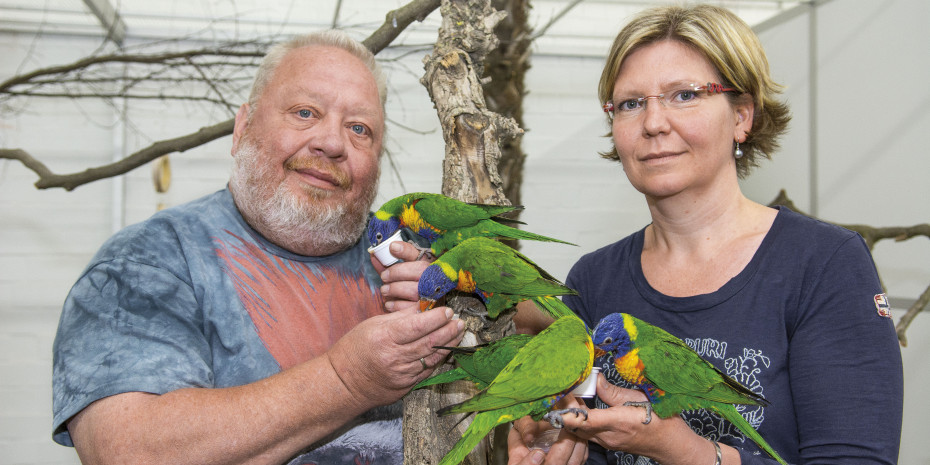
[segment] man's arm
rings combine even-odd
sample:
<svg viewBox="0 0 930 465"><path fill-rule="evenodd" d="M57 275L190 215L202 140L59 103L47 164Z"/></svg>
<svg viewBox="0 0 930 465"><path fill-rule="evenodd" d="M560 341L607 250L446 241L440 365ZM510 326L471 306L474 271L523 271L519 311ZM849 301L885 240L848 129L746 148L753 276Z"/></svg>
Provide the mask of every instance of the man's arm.
<svg viewBox="0 0 930 465"><path fill-rule="evenodd" d="M375 317L361 323L343 337L325 354L265 379L243 386L216 389L186 388L160 395L134 392L115 395L93 402L69 421L68 428L82 462L86 464L165 463L283 463L309 445L325 437L362 413L376 406L393 403L402 397L412 385L428 376L432 370L423 370L420 357L431 367L441 362L445 354L431 347L456 345L461 338L462 326L460 320L451 320L451 310L443 307L426 312L401 311Z"/></svg>

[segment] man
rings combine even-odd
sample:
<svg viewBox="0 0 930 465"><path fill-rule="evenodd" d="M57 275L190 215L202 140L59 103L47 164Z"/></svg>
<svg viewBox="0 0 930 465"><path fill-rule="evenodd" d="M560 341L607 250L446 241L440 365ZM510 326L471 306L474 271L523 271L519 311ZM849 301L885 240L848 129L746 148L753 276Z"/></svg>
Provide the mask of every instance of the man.
<svg viewBox="0 0 930 465"><path fill-rule="evenodd" d="M376 191L384 130L385 83L370 51L341 33L330 31L302 37L272 49L259 69L249 102L236 115L232 152L236 163L227 189L158 214L113 236L99 251L66 299L54 348L54 440L75 447L82 462L89 464L164 463L402 463L399 399L444 358L433 346L458 344L464 328L446 307L419 314L410 301L415 284L392 279L393 293L379 293L382 282L360 238ZM401 262L395 269L415 280L424 265ZM385 312L382 301L391 299L393 313ZM416 255L411 246L403 250L407 259Z"/></svg>

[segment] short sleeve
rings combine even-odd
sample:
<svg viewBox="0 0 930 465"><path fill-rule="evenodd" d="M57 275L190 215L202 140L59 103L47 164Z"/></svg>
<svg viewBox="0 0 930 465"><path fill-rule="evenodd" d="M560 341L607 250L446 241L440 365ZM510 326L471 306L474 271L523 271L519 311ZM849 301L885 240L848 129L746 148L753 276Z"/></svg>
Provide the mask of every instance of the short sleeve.
<svg viewBox="0 0 930 465"><path fill-rule="evenodd" d="M213 381L209 347L203 333L203 321L195 295L189 282L164 269L125 259L114 259L93 264L75 284L65 302L54 344L53 385L54 441L64 445L73 445L64 423L92 402L115 394L138 391L159 394L185 387L209 387Z"/></svg>
<svg viewBox="0 0 930 465"><path fill-rule="evenodd" d="M804 462L831 463L896 463L900 437L903 403L903 371L900 351L892 320L882 307L883 294L871 256L860 236L854 236L841 244L810 280L810 286L805 288L793 327L789 327L790 341L789 363L792 392L798 417L799 448Z"/></svg>

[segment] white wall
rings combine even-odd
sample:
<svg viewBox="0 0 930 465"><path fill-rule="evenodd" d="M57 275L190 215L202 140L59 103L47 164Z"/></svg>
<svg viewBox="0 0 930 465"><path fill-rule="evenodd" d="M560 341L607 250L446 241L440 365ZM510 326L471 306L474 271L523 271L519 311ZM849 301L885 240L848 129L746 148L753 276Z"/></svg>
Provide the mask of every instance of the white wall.
<svg viewBox="0 0 930 465"><path fill-rule="evenodd" d="M930 130L930 88L926 84L930 69L930 2L915 0L833 0L817 8L812 29L809 15L802 15L760 33L776 79L788 86L786 96L794 112L791 130L779 154L744 183L744 191L760 202L770 201L784 187L798 207L831 222L879 226L907 226L930 222L930 186L927 182L930 166L925 136ZM930 352L930 320L926 310L916 318L908 331L909 346L901 349L905 367L905 406L900 464L930 464L923 421L930 416L928 356ZM903 242L883 241L872 252L889 294L895 302L912 303L930 283L930 245L924 237ZM814 37L813 61L807 41ZM894 317L900 317L906 309L896 307ZM810 63L817 63L812 77Z"/></svg>
<svg viewBox="0 0 930 465"><path fill-rule="evenodd" d="M930 188L924 179L930 171L930 159L919 137L928 130L930 59L930 5L920 0L833 0L817 8L814 35L807 14L779 23L761 32L776 79L787 85L786 96L794 112L793 125L780 153L743 183L749 196L766 204L784 187L799 207L831 221L893 226L930 222ZM172 156L173 182L170 192L158 196L151 187L149 166L126 175L124 187L109 179L70 191L34 189L35 175L15 162L0 162L0 464L77 464L75 452L51 442L51 346L62 300L87 261L113 229L114 208L123 225L142 220L154 212L159 202L174 205L223 187L229 170L229 138L225 138L193 151ZM603 61L586 50L578 56L550 56L537 49L528 75L524 143L527 158L523 199L527 229L578 243L579 247L525 242L523 251L560 278L580 255L634 232L649 221L642 197L629 186L619 165L599 158L595 152L607 148L605 123L594 93ZM158 139L176 136L230 117L187 105L166 105L161 102L131 103L129 127L118 126L113 111L101 103L30 100L17 115L4 112L0 125L0 147L23 148L44 160L57 172L71 172L109 161L115 148L124 142L130 152ZM385 162L378 202L408 191L439 191L443 145L432 105L418 80L423 71L418 56L391 65L390 119L388 146L403 183ZM930 464L930 454L923 446L923 427L917 422L929 416L927 355L930 351L930 316L920 315L910 329L910 346L903 349L906 372L906 405L901 464ZM0 33L0 80L16 73L27 54L31 54L25 69L69 62L97 47L95 40ZM892 297L912 301L930 282L930 250L925 239L878 246L874 254ZM811 81L808 39L816 36L816 80ZM124 193L114 206L114 189Z"/></svg>

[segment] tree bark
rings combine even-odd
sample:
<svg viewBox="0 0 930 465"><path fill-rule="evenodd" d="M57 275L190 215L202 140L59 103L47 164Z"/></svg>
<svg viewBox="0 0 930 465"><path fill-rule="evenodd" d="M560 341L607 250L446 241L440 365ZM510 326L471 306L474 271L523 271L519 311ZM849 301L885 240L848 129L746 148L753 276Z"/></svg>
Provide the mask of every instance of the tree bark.
<svg viewBox="0 0 930 465"><path fill-rule="evenodd" d="M523 100L526 93L525 86L525 75L530 66L529 62L532 31L528 22L529 0L492 0L493 8L509 13L495 29L500 45L488 55L485 64L487 82L483 86L487 108L504 116L512 118L519 127L524 128L523 113ZM522 205L521 193L525 160L526 156L522 149L522 136L501 142L501 157L499 165L499 172L502 180L504 194L514 205ZM513 248L519 248L519 241L503 241ZM514 219L519 219L520 210L516 210L510 217Z"/></svg>
<svg viewBox="0 0 930 465"><path fill-rule="evenodd" d="M489 0L443 0L440 9L443 21L433 53L424 59L426 72L421 82L427 88L436 108L443 130L445 148L442 194L465 201L492 204L509 204L498 169L501 153L499 141L513 139L523 133L514 120L488 110L482 87L483 64L486 56L499 45L493 28L507 15L492 8ZM454 383L449 386L440 386L413 392L405 398L404 415L405 465L437 464L463 434L470 422L470 417L454 416L438 417L433 413L439 408L466 400L476 392L466 383ZM514 332L511 310L490 321L481 302L473 297L460 296L449 299L449 304L468 327L463 345L473 345L498 339ZM475 465L488 463L492 453L487 441L483 441L462 463ZM437 370L442 371L451 369L448 363Z"/></svg>

